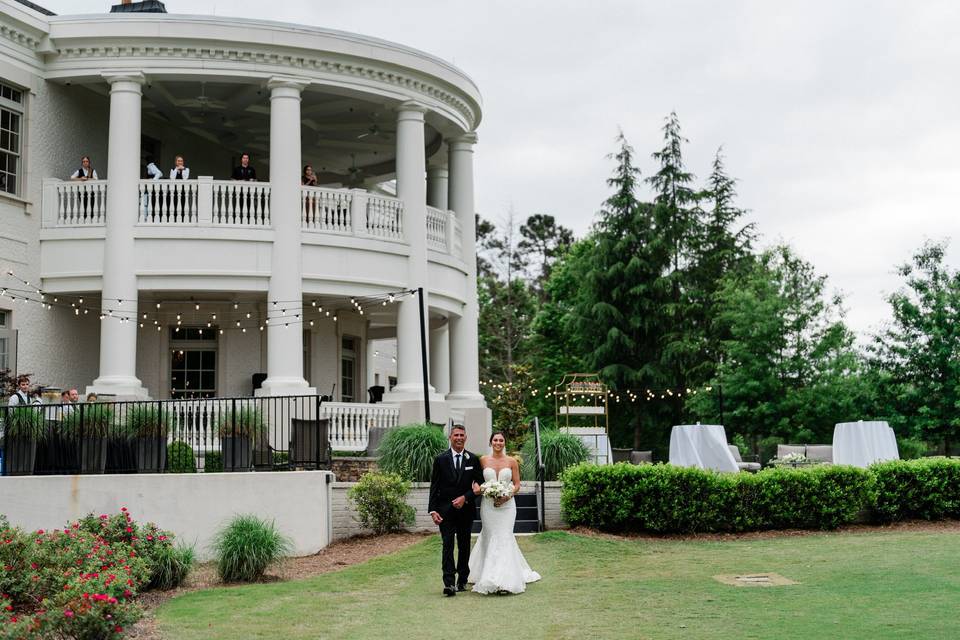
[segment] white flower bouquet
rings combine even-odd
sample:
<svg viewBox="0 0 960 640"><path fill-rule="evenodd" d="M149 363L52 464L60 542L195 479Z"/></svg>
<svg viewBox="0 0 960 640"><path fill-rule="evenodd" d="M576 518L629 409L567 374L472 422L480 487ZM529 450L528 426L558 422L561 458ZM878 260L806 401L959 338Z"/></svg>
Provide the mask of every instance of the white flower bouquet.
<svg viewBox="0 0 960 640"><path fill-rule="evenodd" d="M482 495L487 498L493 499L504 498L508 497L512 495L512 487L497 480L491 480L481 484Z"/></svg>

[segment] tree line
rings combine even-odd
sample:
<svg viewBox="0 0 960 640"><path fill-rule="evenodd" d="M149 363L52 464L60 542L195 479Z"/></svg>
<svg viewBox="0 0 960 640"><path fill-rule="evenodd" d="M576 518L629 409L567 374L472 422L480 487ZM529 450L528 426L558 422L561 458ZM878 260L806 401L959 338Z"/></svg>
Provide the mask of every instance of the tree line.
<svg viewBox="0 0 960 640"><path fill-rule="evenodd" d="M524 418L536 415L549 424L556 410L548 392L568 372L598 372L610 388L611 437L615 446L651 449L665 457L671 425L694 422L723 423L732 442L767 459L778 442L829 443L837 421L886 419L896 431L904 455L951 451L960 431L960 274L945 263L946 242L929 242L897 270L903 281L901 289L888 297L893 319L861 344L845 322L842 296L828 291L827 279L786 244L757 249L757 232L737 203L736 180L728 174L721 149L716 152L707 179L700 184L684 162L685 140L678 117L672 112L663 124L663 147L652 153L653 172L642 177L633 149L622 133L617 137L608 196L587 235L579 240L549 214L537 213L520 222L513 211L498 225L478 218L478 292L480 303L480 373L496 424L518 441L524 437ZM638 195L645 184L650 198Z"/></svg>

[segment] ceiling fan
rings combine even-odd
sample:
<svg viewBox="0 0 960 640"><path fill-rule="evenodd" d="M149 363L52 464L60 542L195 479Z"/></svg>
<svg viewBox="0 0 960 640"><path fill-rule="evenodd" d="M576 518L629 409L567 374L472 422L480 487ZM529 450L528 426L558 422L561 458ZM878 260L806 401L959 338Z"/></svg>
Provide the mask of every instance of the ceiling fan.
<svg viewBox="0 0 960 640"><path fill-rule="evenodd" d="M362 139L370 137L380 138L384 140L391 140L393 134L380 128L378 121L379 114L375 112L371 114L372 122L366 131L358 135L357 134L357 139Z"/></svg>

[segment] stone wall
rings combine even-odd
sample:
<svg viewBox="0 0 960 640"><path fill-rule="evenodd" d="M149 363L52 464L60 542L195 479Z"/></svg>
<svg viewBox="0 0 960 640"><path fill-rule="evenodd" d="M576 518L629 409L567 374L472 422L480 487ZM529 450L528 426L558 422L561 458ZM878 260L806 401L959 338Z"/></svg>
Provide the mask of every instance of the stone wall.
<svg viewBox="0 0 960 640"><path fill-rule="evenodd" d="M366 473L377 470L376 458L358 457L335 457L332 461L332 471L336 480L342 483L355 483Z"/></svg>
<svg viewBox="0 0 960 640"><path fill-rule="evenodd" d="M370 533L370 531L363 529L357 521L356 509L346 494L357 483L336 481L332 484L331 512L332 540ZM413 483L406 502L415 509L415 522L409 529L413 531L436 531L437 527L433 523L427 511L429 496L429 483ZM569 526L562 519L560 508L560 495L562 482L546 482L545 486L546 526L548 530L563 528ZM521 486L521 493L533 492L537 487L533 482L524 482Z"/></svg>

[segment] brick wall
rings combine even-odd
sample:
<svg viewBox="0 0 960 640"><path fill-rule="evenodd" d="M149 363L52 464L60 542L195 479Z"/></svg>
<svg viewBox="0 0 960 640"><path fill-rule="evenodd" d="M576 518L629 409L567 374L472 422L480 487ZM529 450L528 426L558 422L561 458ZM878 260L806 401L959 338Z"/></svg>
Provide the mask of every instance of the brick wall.
<svg viewBox="0 0 960 640"><path fill-rule="evenodd" d="M376 458L356 457L335 457L332 461L332 471L336 479L342 483L353 483L358 482L361 476L369 472L377 470Z"/></svg>

